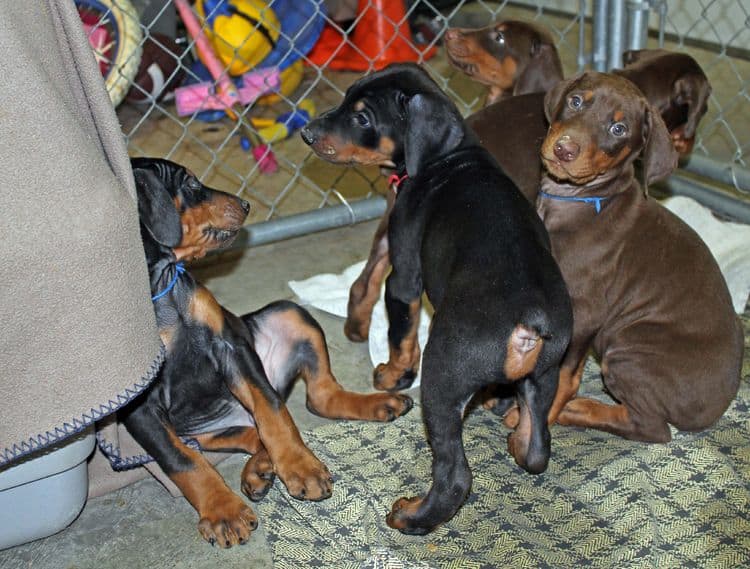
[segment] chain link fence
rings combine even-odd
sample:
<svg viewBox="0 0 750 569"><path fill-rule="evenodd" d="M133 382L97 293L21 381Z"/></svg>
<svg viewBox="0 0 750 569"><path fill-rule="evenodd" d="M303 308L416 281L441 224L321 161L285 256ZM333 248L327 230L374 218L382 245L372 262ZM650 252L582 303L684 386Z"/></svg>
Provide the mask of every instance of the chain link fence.
<svg viewBox="0 0 750 569"><path fill-rule="evenodd" d="M250 240L256 243L376 217L382 212L385 181L378 168L334 166L316 158L295 131L307 117L339 104L348 85L383 62L381 56L398 44L407 57L423 63L466 115L483 106L486 89L449 65L440 39L448 27L480 27L502 19L533 20L550 30L557 44L566 76L595 63L596 12L607 0L527 0L508 2L424 0L391 1L361 0L184 0L76 0L84 24L110 90L132 156L162 156L186 165L207 184L240 195L253 203L248 228L274 227L265 237ZM703 118L694 154L709 158L712 166L722 170L707 174L739 188L750 188L742 177L750 154L748 94L750 63L745 46L750 44L750 21L745 0L672 0L665 2L627 2L627 8L643 10L645 46L687 51L702 65L714 88L707 115ZM220 75L212 75L188 23L192 13L221 63ZM224 113L222 82L231 78L242 102ZM360 62L358 71L339 69L345 51ZM387 36L380 52L369 43L378 28ZM260 166L272 157L278 164L274 173L265 173ZM128 49L116 59L117 44ZM189 15L177 9L181 3L187 5ZM625 5L625 0L608 0L611 4Z"/></svg>

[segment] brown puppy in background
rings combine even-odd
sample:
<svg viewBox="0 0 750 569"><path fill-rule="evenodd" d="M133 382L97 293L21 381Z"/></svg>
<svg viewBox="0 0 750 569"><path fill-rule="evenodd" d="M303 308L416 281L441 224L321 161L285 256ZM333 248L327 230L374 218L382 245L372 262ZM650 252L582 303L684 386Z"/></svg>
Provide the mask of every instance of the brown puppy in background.
<svg viewBox="0 0 750 569"><path fill-rule="evenodd" d="M549 34L541 26L522 21L506 20L484 28L474 29L450 28L444 34L447 55L452 64L473 79L489 86L486 106L504 96L547 91L564 77L557 50ZM698 124L707 111L707 102L712 90L708 79L698 63L689 54L661 49L626 50L623 54L623 68L611 71L628 79L638 86L654 108L659 111L671 135L674 146L681 156L687 156L692 151Z"/></svg>
<svg viewBox="0 0 750 569"><path fill-rule="evenodd" d="M677 165L677 155L662 118L633 83L617 75L588 72L560 83L545 96L545 111L551 126L540 153L546 170L536 208L550 235L553 249L574 303L574 334L562 365L558 391L549 416L550 422L599 429L630 439L651 442L668 442L671 438L670 425L689 432L709 428L725 411L738 390L743 352L743 333L721 271L709 249L690 227L655 200L649 198L634 176L633 162L641 154L646 183L667 177ZM604 385L615 401L614 405L576 396L589 348L600 358ZM506 423L512 426L516 417L508 416Z"/></svg>
<svg viewBox="0 0 750 569"><path fill-rule="evenodd" d="M625 77L637 85L651 104L660 114L665 123L677 151L682 157L691 153L694 144L698 124L707 111L707 103L712 91L709 81L699 64L690 55L660 49L630 50L623 53L624 69L612 70L615 74Z"/></svg>
<svg viewBox="0 0 750 569"><path fill-rule="evenodd" d="M493 103L507 96L546 91L563 78L562 65L552 37L543 27L529 22L516 20L505 20L480 29L450 28L443 34L447 57L453 65L473 79L490 87L485 105Z"/></svg>

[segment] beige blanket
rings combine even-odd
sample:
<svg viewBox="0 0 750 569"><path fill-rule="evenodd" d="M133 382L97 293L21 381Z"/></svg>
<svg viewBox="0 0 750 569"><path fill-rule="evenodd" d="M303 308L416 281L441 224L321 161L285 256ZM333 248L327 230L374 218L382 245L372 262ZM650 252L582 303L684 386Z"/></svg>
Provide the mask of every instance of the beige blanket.
<svg viewBox="0 0 750 569"><path fill-rule="evenodd" d="M4 250L0 258L0 350L3 359L0 374L0 467L69 436L116 410L146 387L159 368L163 354L156 329L136 209L134 186L123 136L81 26L72 0L0 0L0 240Z"/></svg>

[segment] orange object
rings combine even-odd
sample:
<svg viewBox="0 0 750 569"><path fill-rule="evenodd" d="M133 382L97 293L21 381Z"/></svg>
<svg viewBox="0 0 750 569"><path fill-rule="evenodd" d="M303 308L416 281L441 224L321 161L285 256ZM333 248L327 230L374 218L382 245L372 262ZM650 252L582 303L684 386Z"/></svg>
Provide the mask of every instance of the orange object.
<svg viewBox="0 0 750 569"><path fill-rule="evenodd" d="M436 52L435 46L423 49L416 45L411 34L403 0L359 0L356 28L349 38L331 25L325 25L320 38L307 57L311 63L332 69L361 71L378 70L394 62L421 62L433 56Z"/></svg>

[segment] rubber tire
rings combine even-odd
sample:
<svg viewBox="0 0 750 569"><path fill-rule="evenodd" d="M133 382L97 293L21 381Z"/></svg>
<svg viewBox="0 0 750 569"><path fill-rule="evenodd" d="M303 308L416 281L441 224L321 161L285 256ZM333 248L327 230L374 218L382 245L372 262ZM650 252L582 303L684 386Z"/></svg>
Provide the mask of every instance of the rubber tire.
<svg viewBox="0 0 750 569"><path fill-rule="evenodd" d="M106 88L113 106L119 105L124 99L136 76L142 56L143 34L140 24L140 20L137 10L130 0L75 0L76 5L96 10L112 20L119 39L117 48L107 74L104 78Z"/></svg>

